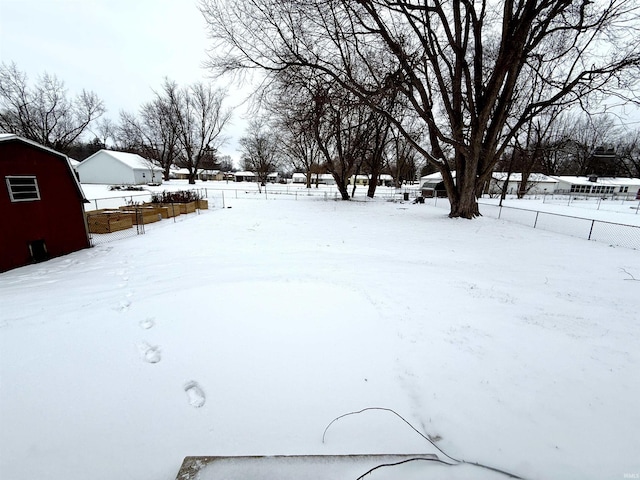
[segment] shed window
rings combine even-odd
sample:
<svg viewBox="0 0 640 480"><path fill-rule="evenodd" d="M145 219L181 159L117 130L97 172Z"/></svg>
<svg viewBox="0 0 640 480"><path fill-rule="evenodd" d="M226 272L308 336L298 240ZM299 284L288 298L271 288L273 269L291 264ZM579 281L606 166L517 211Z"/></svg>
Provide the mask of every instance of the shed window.
<svg viewBox="0 0 640 480"><path fill-rule="evenodd" d="M40 196L36 176L6 176L6 182L10 197L12 202L31 201L40 200Z"/></svg>

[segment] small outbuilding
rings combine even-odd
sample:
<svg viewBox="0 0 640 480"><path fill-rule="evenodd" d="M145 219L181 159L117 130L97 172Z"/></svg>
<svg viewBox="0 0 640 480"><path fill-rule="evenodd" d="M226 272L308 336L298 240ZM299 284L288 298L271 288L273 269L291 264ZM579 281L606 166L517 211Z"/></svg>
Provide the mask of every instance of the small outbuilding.
<svg viewBox="0 0 640 480"><path fill-rule="evenodd" d="M446 197L447 195L446 189L444 185L442 174L438 172L431 174L420 178L421 192L422 197ZM452 172L452 174L455 179L455 172Z"/></svg>
<svg viewBox="0 0 640 480"><path fill-rule="evenodd" d="M136 154L102 149L83 161L76 167L81 183L92 184L119 185L129 185L162 184L162 169L149 160Z"/></svg>
<svg viewBox="0 0 640 480"><path fill-rule="evenodd" d="M67 156L37 143L12 134L0 134L0 175L2 182L0 189L0 223L0 272L70 253L90 246L84 211L85 197Z"/></svg>

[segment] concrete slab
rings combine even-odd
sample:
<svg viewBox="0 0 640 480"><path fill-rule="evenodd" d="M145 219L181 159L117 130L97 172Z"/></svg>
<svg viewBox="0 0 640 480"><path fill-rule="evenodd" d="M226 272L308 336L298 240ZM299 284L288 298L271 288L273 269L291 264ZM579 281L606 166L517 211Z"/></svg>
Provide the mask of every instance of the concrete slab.
<svg viewBox="0 0 640 480"><path fill-rule="evenodd" d="M288 456L230 456L186 457L175 480L349 480L357 480L366 475L367 479L377 480L450 479L504 479L505 475L497 472L476 467L470 464L447 464L434 454L376 454L372 455L310 455Z"/></svg>

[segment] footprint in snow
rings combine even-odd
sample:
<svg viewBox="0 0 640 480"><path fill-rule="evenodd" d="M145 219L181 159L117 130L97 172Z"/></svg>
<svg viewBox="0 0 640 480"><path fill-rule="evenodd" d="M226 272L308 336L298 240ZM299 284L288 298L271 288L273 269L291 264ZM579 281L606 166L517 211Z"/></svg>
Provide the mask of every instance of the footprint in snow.
<svg viewBox="0 0 640 480"><path fill-rule="evenodd" d="M189 404L195 408L201 407L205 404L206 400L204 392L197 382L193 381L189 381L184 385L184 389L188 397Z"/></svg>
<svg viewBox="0 0 640 480"><path fill-rule="evenodd" d="M140 327L146 330L152 328L154 325L155 323L153 317L145 318L145 319L139 322Z"/></svg>
<svg viewBox="0 0 640 480"><path fill-rule="evenodd" d="M146 362L154 364L160 362L161 358L161 351L159 346L154 346L144 343L138 346L142 357Z"/></svg>

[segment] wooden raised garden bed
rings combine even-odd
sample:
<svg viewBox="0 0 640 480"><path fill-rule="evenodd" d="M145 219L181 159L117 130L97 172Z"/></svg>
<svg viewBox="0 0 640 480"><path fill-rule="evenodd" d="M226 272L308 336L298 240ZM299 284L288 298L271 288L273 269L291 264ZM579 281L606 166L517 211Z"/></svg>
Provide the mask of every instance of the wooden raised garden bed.
<svg viewBox="0 0 640 480"><path fill-rule="evenodd" d="M143 207L132 208L128 207L121 207L120 211L124 214L130 216L134 225L142 224L146 225L147 224L156 222L162 220L162 215L153 208L148 209Z"/></svg>
<svg viewBox="0 0 640 480"><path fill-rule="evenodd" d="M196 201L191 201L193 202L183 203L179 203L175 205L178 205L182 214L194 213L196 210Z"/></svg>
<svg viewBox="0 0 640 480"><path fill-rule="evenodd" d="M140 207L148 210L153 211L159 215L160 215L162 219L166 219L171 217L170 212L170 206L163 206L159 204L145 203Z"/></svg>
<svg viewBox="0 0 640 480"><path fill-rule="evenodd" d="M99 210L86 213L88 229L90 233L105 234L132 228L133 224L131 216L123 214L120 210Z"/></svg>
<svg viewBox="0 0 640 480"><path fill-rule="evenodd" d="M168 216L167 218L177 217L177 216L181 215L181 211L179 205L180 204L170 203L160 203L156 204L151 204L151 205L157 206L161 208L166 208L166 211Z"/></svg>

